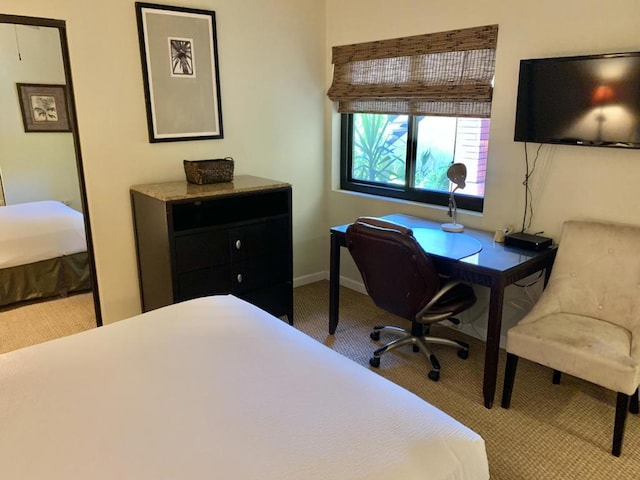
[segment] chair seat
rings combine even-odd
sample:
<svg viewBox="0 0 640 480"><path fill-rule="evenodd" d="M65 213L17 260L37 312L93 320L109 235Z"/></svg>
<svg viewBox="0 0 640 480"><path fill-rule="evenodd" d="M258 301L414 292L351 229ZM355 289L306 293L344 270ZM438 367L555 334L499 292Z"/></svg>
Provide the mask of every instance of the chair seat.
<svg viewBox="0 0 640 480"><path fill-rule="evenodd" d="M630 395L634 393L640 382L640 363L631 357L631 344L632 334L624 328L598 319L567 313L554 313L529 322L521 322L508 331L507 351L518 356L583 379L610 389Z"/></svg>

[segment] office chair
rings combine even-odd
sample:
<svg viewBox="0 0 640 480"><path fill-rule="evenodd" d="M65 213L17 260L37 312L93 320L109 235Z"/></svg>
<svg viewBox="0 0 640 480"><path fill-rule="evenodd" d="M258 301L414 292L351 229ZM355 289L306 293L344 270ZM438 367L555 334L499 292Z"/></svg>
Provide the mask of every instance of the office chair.
<svg viewBox="0 0 640 480"><path fill-rule="evenodd" d="M458 348L458 356L464 359L468 357L469 345L461 341L429 336L430 325L447 319L459 324L453 316L472 306L477 301L472 287L458 281L444 279L437 272L431 260L414 237L410 228L378 218L360 217L346 229L347 246L361 274L367 292L377 307L411 322L410 330L394 326L376 325L369 337L378 342L382 330L400 334L398 338L375 350L369 364L377 368L380 364L380 357L388 352L405 345L412 345L414 351L421 351L429 361L432 368L427 377L438 382L440 374L440 363L427 344L447 345Z"/></svg>
<svg viewBox="0 0 640 480"><path fill-rule="evenodd" d="M593 222L568 221L564 223L558 250L548 285L531 311L507 332L507 357L502 404L502 408L509 408L518 360L521 357L553 369L553 383L558 384L563 372L617 392L617 399L612 446L612 454L620 457L627 411L638 414L638 387L640 383L640 251L640 227Z"/></svg>

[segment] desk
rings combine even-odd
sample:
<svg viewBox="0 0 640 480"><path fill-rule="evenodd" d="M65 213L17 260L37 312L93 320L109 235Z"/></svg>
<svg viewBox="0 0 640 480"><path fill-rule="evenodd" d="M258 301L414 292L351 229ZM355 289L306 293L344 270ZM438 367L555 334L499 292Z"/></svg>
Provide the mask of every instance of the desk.
<svg viewBox="0 0 640 480"><path fill-rule="evenodd" d="M436 255L429 251L429 245L422 245L425 251L429 253L438 271L445 275L471 283L488 287L490 292L483 384L484 406L491 409L495 396L504 293L505 287L538 271L545 270L544 286L548 280L557 249L553 247L537 252L498 244L493 241L493 233L466 228L464 233L478 240L483 248L477 253L458 260L446 256ZM345 235L348 224L330 228L331 240L329 319L329 333L334 334L338 325L340 262L340 247L346 247ZM439 223L416 217L400 214L393 214L382 218L413 228L429 228L440 229ZM457 233L447 233L447 235L460 235Z"/></svg>

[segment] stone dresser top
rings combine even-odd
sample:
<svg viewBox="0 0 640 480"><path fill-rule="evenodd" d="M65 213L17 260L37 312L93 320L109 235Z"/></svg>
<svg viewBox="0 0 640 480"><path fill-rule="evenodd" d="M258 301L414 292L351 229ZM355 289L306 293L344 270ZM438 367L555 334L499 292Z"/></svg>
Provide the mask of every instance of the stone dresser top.
<svg viewBox="0 0 640 480"><path fill-rule="evenodd" d="M195 199L220 195L231 195L239 193L275 189L289 187L290 184L273 180L247 175L239 175L234 177L231 182L226 182L202 185L188 183L186 180L152 184L134 185L130 189L145 195L165 202Z"/></svg>

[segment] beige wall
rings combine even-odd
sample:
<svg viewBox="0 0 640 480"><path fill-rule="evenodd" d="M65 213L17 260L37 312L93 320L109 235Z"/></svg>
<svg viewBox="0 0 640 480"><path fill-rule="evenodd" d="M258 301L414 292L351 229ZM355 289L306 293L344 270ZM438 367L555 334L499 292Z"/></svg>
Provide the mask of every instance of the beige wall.
<svg viewBox="0 0 640 480"><path fill-rule="evenodd" d="M613 0L604 3L592 0L541 0L534 2L494 0L481 1L453 0L438 2L411 0L327 0L327 42L329 46L492 24L499 24L495 82L486 190L485 209L482 215L459 213L459 221L466 225L493 231L503 225L521 226L524 206L524 190L522 184L525 166L523 144L513 141L514 122L519 60L526 58L640 50L640 3L636 0ZM543 231L557 240L563 220L581 218L600 219L640 224L640 206L637 183L640 178L640 151L613 149L544 145L531 184L534 200L534 217L530 232ZM386 201L340 192L334 189L328 197L329 220L331 224L346 223L361 214L378 215L400 212L446 221L446 209ZM333 168L326 179L338 188L338 116L327 101L327 149ZM508 292L505 310L506 317L518 317L529 303L523 293L513 286ZM345 276L359 280L350 260L343 255ZM486 314L486 300L479 302L474 315L482 321ZM327 69L326 86L330 83L331 69ZM534 153L536 145L529 145L529 151ZM330 50L325 61L330 65Z"/></svg>
<svg viewBox="0 0 640 480"><path fill-rule="evenodd" d="M94 238L101 303L105 324L140 312L136 261L128 187L134 184L183 179L182 160L232 156L236 161L236 173L262 176L292 183L294 201L294 274L298 276L323 270L323 250L326 236L324 202L322 135L324 96L324 4L315 0L198 0L170 2L215 11L217 20L224 139L153 144L148 143L144 97L135 12L133 0L86 1L80 0L4 0L0 8L3 13L54 18L66 20L90 213Z"/></svg>

